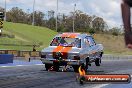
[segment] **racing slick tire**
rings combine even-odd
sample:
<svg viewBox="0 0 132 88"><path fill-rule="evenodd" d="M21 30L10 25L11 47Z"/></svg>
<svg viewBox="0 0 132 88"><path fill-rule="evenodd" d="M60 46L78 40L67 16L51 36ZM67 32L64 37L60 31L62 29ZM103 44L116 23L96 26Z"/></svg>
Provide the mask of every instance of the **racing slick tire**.
<svg viewBox="0 0 132 88"><path fill-rule="evenodd" d="M100 58L96 58L95 63L96 66L100 66L101 62L101 59Z"/></svg>
<svg viewBox="0 0 132 88"><path fill-rule="evenodd" d="M103 52L101 52L100 57L100 58L96 58L95 63L96 66L100 66L101 62L101 58L102 58Z"/></svg>
<svg viewBox="0 0 132 88"><path fill-rule="evenodd" d="M84 70L87 72L88 67L89 63L89 58L87 56L85 64L83 63L82 65L84 65ZM80 72L78 70L81 65L73 65L75 66L72 66L74 70L74 72Z"/></svg>
<svg viewBox="0 0 132 88"><path fill-rule="evenodd" d="M49 64L45 64L46 71L47 71L54 65Z"/></svg>
<svg viewBox="0 0 132 88"><path fill-rule="evenodd" d="M76 65L72 66L74 70L74 72L80 72L78 70L80 66L79 65Z"/></svg>
<svg viewBox="0 0 132 88"><path fill-rule="evenodd" d="M83 85L85 80L86 80L84 76L81 76L79 80L79 82L82 86Z"/></svg>
<svg viewBox="0 0 132 88"><path fill-rule="evenodd" d="M87 72L88 67L89 63L89 57L87 57L86 60L85 71Z"/></svg>
<svg viewBox="0 0 132 88"><path fill-rule="evenodd" d="M53 63L54 72L55 71L59 72L57 71L59 71L59 63L55 62L57 63Z"/></svg>

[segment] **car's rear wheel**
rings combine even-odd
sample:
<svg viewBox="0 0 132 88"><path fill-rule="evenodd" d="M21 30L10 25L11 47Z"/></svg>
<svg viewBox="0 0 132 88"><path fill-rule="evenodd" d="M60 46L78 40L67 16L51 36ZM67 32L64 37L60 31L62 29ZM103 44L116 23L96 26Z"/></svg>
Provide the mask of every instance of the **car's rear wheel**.
<svg viewBox="0 0 132 88"><path fill-rule="evenodd" d="M86 60L85 64L83 63L82 65L84 66L84 70L87 71L89 63L89 58L86 58ZM75 65L73 66L72 66L74 70L74 72L80 72L78 70L81 65Z"/></svg>
<svg viewBox="0 0 132 88"><path fill-rule="evenodd" d="M87 56L86 60L85 71L87 71L89 63L89 58Z"/></svg>
<svg viewBox="0 0 132 88"><path fill-rule="evenodd" d="M46 71L47 71L54 65L49 64L45 64Z"/></svg>
<svg viewBox="0 0 132 88"><path fill-rule="evenodd" d="M95 63L96 66L100 66L101 62L101 58L102 58L103 53L102 51L99 58L96 58Z"/></svg>
<svg viewBox="0 0 132 88"><path fill-rule="evenodd" d="M101 59L100 58L96 58L95 63L96 66L100 66L101 62Z"/></svg>
<svg viewBox="0 0 132 88"><path fill-rule="evenodd" d="M53 67L55 71L59 71L59 63L55 62L57 63L53 63Z"/></svg>
<svg viewBox="0 0 132 88"><path fill-rule="evenodd" d="M85 77L83 76L81 77L80 77L79 81L81 85L83 85L85 80Z"/></svg>
<svg viewBox="0 0 132 88"><path fill-rule="evenodd" d="M72 66L74 70L74 72L79 72L78 69L79 69L79 65L76 65Z"/></svg>

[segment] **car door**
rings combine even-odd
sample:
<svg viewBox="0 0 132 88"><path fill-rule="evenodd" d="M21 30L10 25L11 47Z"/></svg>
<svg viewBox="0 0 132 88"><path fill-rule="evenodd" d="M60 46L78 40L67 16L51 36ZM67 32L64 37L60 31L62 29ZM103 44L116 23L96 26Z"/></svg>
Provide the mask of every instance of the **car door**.
<svg viewBox="0 0 132 88"><path fill-rule="evenodd" d="M95 54L97 54L95 52L96 44L92 36L86 36L85 41L87 52L87 53L91 55L88 57L92 58L95 58Z"/></svg>

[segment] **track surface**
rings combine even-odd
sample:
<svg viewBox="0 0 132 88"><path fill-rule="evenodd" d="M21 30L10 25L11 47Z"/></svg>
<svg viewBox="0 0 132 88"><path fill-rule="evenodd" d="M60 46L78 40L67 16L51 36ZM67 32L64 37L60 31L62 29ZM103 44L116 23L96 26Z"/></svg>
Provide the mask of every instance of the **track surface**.
<svg viewBox="0 0 132 88"><path fill-rule="evenodd" d="M12 67L5 67L7 68L0 67L0 88L93 88L91 87L97 88L98 84L89 84L81 85L76 82L76 77L77 73L74 73L72 69L69 70L69 72L49 72L45 71L44 65L39 65L41 66L30 66ZM131 69L132 69L132 59L131 61L127 61L123 60L119 61L113 60L115 61L102 61L102 65L100 67L96 67L93 62L92 67L89 67L88 73L95 74L112 73L119 73L119 74L123 73L130 74L132 75L132 71L128 71ZM105 88L104 86L103 88Z"/></svg>

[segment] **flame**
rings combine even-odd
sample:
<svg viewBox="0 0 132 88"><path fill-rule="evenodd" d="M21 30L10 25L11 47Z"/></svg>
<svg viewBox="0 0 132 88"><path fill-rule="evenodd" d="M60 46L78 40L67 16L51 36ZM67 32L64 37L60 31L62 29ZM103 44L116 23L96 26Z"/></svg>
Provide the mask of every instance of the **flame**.
<svg viewBox="0 0 132 88"><path fill-rule="evenodd" d="M86 73L84 69L83 70L81 65L79 68L79 72L80 76L84 76Z"/></svg>

